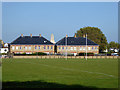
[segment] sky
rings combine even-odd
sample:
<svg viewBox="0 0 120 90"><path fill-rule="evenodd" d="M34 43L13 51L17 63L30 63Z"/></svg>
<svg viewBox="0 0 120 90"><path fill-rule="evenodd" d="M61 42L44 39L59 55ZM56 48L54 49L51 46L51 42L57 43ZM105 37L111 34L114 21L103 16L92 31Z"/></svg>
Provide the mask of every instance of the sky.
<svg viewBox="0 0 120 90"><path fill-rule="evenodd" d="M56 43L58 41L67 35L71 37L81 28L89 26L94 27L98 27L103 33L106 37L108 42L109 42L113 41L118 42L118 2L3 2L2 5L2 38L4 42L9 43L10 43L22 34L26 36L30 36L31 33L33 36L37 36L40 34L46 38L46 39L50 40L51 36L52 32Z"/></svg>

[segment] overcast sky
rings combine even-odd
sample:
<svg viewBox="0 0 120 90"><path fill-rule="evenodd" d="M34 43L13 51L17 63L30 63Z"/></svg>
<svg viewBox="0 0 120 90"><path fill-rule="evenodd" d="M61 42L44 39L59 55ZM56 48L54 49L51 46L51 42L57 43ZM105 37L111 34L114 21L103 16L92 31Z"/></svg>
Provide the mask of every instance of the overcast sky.
<svg viewBox="0 0 120 90"><path fill-rule="evenodd" d="M35 35L39 35L40 34L49 40L50 40L51 35L53 32L54 37L56 42L65 36L66 36L66 33L69 36L73 36L75 32L81 28L89 26L94 27L98 27L104 33L107 38L108 42L113 41L118 42L118 3L116 2L70 2L25 2L20 2L16 3L12 2L3 2L2 7L2 38L4 42L6 42L10 43L22 34L27 36L31 34Z"/></svg>

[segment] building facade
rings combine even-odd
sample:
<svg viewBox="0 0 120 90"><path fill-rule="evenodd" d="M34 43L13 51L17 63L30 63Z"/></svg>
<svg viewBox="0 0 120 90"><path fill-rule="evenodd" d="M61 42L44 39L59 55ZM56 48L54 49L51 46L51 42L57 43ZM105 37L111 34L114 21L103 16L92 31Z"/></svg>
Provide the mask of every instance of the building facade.
<svg viewBox="0 0 120 90"><path fill-rule="evenodd" d="M67 54L71 53L76 55L77 54L82 53L86 53L86 47L87 49L87 53L91 53L98 54L99 52L99 45L88 39L87 38L87 41L85 37L75 37L77 36L73 37L69 37L66 35L67 36L57 42L56 45L57 46L56 50L57 48L56 53L64 54L67 53ZM86 40L87 42L87 47L86 44Z"/></svg>
<svg viewBox="0 0 120 90"><path fill-rule="evenodd" d="M9 46L8 45L10 44L6 43L2 43L1 45L0 43L0 53L3 54L7 54L9 51Z"/></svg>
<svg viewBox="0 0 120 90"><path fill-rule="evenodd" d="M68 37L66 34L66 37L65 37L60 40L55 44L54 44L45 38L41 36L41 34L38 36L32 36L32 34L29 36L23 36L23 35L22 33L20 37L19 37L10 44L10 53L20 54L24 53L28 54L32 54L37 52L41 52L49 54L55 54L53 53L64 54L72 54L76 55L80 53L86 53L87 50L87 53L91 53L98 54L99 52L99 45L88 39L85 38L87 37L79 37L73 36L75 37ZM86 46L86 42L87 40L87 44Z"/></svg>
<svg viewBox="0 0 120 90"><path fill-rule="evenodd" d="M10 44L10 53L22 54L23 53L30 54L38 52L41 52L49 54L54 54L54 44L52 43L48 40L42 36L41 37L41 33L39 36L32 36L32 34L29 36L23 36L23 35L22 33L20 37L19 37Z"/></svg>

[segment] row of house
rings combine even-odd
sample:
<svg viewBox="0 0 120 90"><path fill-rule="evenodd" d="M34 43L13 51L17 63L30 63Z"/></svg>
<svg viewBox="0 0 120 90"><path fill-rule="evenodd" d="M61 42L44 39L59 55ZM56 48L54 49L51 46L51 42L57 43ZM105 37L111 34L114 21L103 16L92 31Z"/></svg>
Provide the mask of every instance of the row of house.
<svg viewBox="0 0 120 90"><path fill-rule="evenodd" d="M98 54L99 52L99 45L88 39L87 40L87 48L86 47L86 37L76 37L76 35L73 37L68 37L67 35L57 42L55 43L53 39L53 35L52 34L52 38L51 36L52 40L50 41L45 38L46 37L41 36L41 34L38 35L40 36L32 36L32 34L29 36L23 36L23 34L20 34L22 35L17 38L17 39L10 43L10 51L11 53L20 54L18 53L22 54L23 53L30 54L38 52L41 52L49 54L53 54L57 53L59 54L63 54L67 52L68 53L78 54L79 53L85 53L86 49L87 49L87 54L88 53L93 53Z"/></svg>

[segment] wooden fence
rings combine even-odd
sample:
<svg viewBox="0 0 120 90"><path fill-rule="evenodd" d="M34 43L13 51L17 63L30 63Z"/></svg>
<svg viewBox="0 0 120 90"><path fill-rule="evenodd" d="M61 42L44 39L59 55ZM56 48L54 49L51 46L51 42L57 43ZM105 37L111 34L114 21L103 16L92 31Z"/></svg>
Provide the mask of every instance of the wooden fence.
<svg viewBox="0 0 120 90"><path fill-rule="evenodd" d="M51 56L13 56L13 58L42 58L40 59L45 58L47 59L48 58L77 58L81 59L86 58L86 56L58 56L53 55ZM107 58L105 59L115 58L116 59L120 57L118 56L87 56L88 57L87 58L91 59L95 59L104 58L102 59Z"/></svg>

